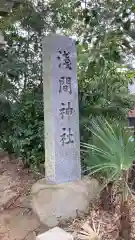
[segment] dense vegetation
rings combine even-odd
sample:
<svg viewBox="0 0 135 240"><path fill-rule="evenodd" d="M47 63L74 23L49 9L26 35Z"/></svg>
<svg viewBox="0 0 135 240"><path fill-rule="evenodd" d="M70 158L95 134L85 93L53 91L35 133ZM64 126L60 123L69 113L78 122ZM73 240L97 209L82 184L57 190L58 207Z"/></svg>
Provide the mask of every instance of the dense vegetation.
<svg viewBox="0 0 135 240"><path fill-rule="evenodd" d="M80 121L81 141L88 142L90 139L90 133L85 126L90 126L91 118L98 116L104 116L114 122L125 122L127 117L128 110L134 106L134 98L128 93L128 83L134 76L134 70L132 63L134 58L135 50L134 46L135 34L134 18L135 12L135 5L134 1L130 0L115 1L111 0L95 0L94 2L81 0L77 1L73 0L52 0L45 2L41 0L37 1L28 0L30 1L22 1L22 4L16 6L12 13L5 17L0 19L0 29L2 29L7 45L4 49L0 49L0 143L1 147L22 157L26 164L38 167L40 163L44 161L43 117L42 54L41 40L43 36L52 33L59 33L76 37L76 45L78 56L78 71L79 93Z"/></svg>
<svg viewBox="0 0 135 240"><path fill-rule="evenodd" d="M110 211L114 213L116 206L120 204L120 213L119 233L117 240L131 240L131 226L132 226L130 214L130 203L129 199L134 199L134 180L135 174L134 169L135 149L134 147L135 143L130 141L129 140L130 133L119 123L111 124L104 119L98 117L98 120L92 120L91 123L92 140L92 144L83 144L84 151L86 152L87 166L90 175L98 174L98 179L102 177L102 181L103 185L101 188L100 196L101 204L102 208L106 211Z"/></svg>

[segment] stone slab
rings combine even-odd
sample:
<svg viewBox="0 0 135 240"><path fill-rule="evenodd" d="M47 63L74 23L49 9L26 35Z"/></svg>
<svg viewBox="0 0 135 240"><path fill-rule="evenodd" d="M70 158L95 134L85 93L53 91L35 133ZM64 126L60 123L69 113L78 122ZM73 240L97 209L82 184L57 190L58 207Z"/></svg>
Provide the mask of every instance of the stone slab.
<svg viewBox="0 0 135 240"><path fill-rule="evenodd" d="M80 180L68 183L60 184L48 185L45 179L43 179L34 184L32 188L32 206L33 210L37 215L42 223L47 225L49 227L53 227L57 226L58 223L62 223L70 219L70 218L74 218L78 216L88 212L89 207L89 203L94 200L97 196L99 192L99 185L97 181L98 180L85 178L82 180Z"/></svg>
<svg viewBox="0 0 135 240"><path fill-rule="evenodd" d="M70 234L66 232L62 229L58 227L56 227L36 237L36 240L73 240L73 236Z"/></svg>
<svg viewBox="0 0 135 240"><path fill-rule="evenodd" d="M55 183L57 184L66 182L70 182L81 179L80 148L79 123L78 96L77 72L76 67L76 52L75 41L68 37L64 36L48 36L43 39L43 78L44 100L44 111L45 133L45 176L49 183Z"/></svg>

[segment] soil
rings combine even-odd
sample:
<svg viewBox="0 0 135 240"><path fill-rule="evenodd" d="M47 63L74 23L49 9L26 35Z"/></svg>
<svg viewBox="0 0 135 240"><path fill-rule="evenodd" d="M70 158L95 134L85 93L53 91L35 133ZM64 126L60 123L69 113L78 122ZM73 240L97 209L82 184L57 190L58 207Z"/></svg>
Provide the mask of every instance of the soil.
<svg viewBox="0 0 135 240"><path fill-rule="evenodd" d="M48 228L40 223L37 217L31 210L30 200L30 193L32 185L36 180L34 174L27 169L24 169L23 165L21 161L11 160L6 154L0 157L0 240L31 240L35 239L35 236L48 230Z"/></svg>
<svg viewBox="0 0 135 240"><path fill-rule="evenodd" d="M0 240L31 240L35 239L35 236L48 230L47 226L40 223L37 217L32 211L30 203L31 201L30 194L31 188L33 184L36 180L35 175L29 170L24 168L22 162L15 159L11 159L6 153L2 157L0 154ZM73 234L77 240L81 240L77 237L83 223L87 221L94 231L99 235L102 240L117 240L118 238L120 226L120 211L119 200L115 199L115 208L112 212L108 209L104 211L100 201L90 206L89 214L83 217L74 219L73 221L70 221L63 225L60 225L63 229ZM130 239L132 240L135 239L135 204L134 200L129 199L130 211L131 233Z"/></svg>
<svg viewBox="0 0 135 240"><path fill-rule="evenodd" d="M76 240L86 239L88 240L88 238L82 237L83 238L78 238L78 233L82 230L81 227L83 224L87 222L94 231L99 235L101 240L117 240L121 238L119 238L120 222L120 211L119 202L115 210L115 212L108 211L104 211L101 206L100 202L96 202L92 207L91 205L89 213L83 218L77 218L71 223L72 222L67 223L67 226L61 226L66 229L65 230L70 232L74 234L76 236ZM135 204L134 200L129 199L130 213L130 219L131 227L130 240L135 240ZM120 239L123 240L123 238Z"/></svg>

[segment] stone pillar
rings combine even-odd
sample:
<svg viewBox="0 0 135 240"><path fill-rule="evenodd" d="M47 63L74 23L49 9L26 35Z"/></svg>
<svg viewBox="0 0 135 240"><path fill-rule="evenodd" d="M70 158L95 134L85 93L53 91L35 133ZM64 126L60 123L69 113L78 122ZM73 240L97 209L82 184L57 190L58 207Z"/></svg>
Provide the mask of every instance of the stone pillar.
<svg viewBox="0 0 135 240"><path fill-rule="evenodd" d="M75 218L78 214L82 214L87 212L89 208L89 204L95 197L99 191L99 186L96 180L91 180L88 178L81 179L80 152L79 125L78 96L78 89L76 71L76 53L75 44L73 40L67 37L61 36L49 36L44 38L43 43L43 73L44 101L44 111L45 133L45 178L38 181L32 186L32 208L42 222L50 227L54 227L59 223L69 219L70 218Z"/></svg>
<svg viewBox="0 0 135 240"><path fill-rule="evenodd" d="M77 73L76 68L76 53L75 42L71 38L64 36L48 36L43 39L43 78L44 100L44 112L45 134L45 177L48 181L48 183L54 183L58 184L60 183L71 182L75 180L79 180L81 178L80 155L80 148L79 125L78 95Z"/></svg>

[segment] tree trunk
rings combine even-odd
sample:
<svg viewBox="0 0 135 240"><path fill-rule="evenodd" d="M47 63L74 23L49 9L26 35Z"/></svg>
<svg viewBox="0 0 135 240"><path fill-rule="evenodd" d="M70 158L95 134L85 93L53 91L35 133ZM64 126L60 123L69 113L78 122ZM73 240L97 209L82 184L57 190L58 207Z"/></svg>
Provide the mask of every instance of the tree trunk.
<svg viewBox="0 0 135 240"><path fill-rule="evenodd" d="M134 191L135 191L135 162L134 160L131 168L129 172L128 184L130 188Z"/></svg>
<svg viewBox="0 0 135 240"><path fill-rule="evenodd" d="M121 217L120 220L120 227L118 240L130 240L131 227L129 215L129 210L128 201L124 201L126 202L122 202L120 208Z"/></svg>
<svg viewBox="0 0 135 240"><path fill-rule="evenodd" d="M122 192L122 196L120 206L120 215L121 213L120 221L120 225L119 236L118 240L130 240L131 226L129 214L128 196L128 191L127 187L129 176L130 171L129 170L127 171L123 171L122 176L122 180L121 185L123 188Z"/></svg>
<svg viewBox="0 0 135 240"><path fill-rule="evenodd" d="M103 209L103 210L108 211L114 211L115 208L113 198L113 182L109 182L111 183L108 183L106 187L105 187L101 193L100 199L101 201L101 205Z"/></svg>

